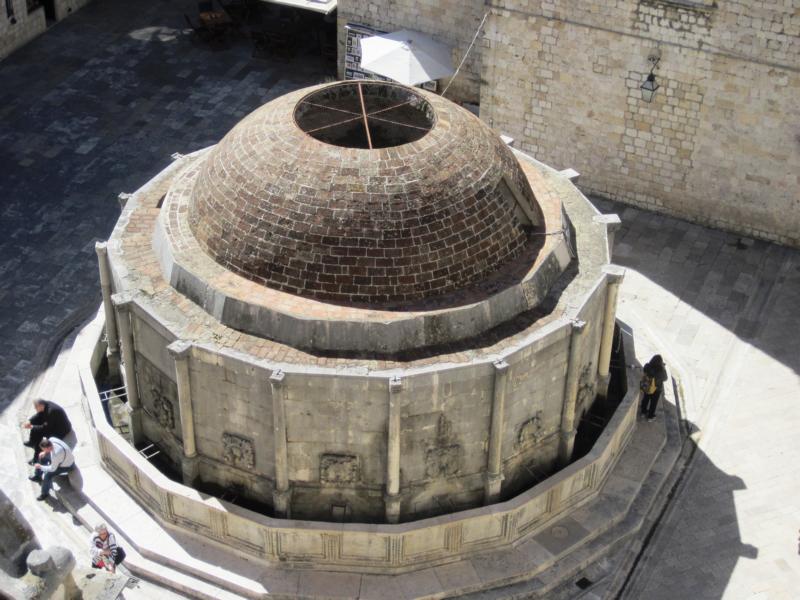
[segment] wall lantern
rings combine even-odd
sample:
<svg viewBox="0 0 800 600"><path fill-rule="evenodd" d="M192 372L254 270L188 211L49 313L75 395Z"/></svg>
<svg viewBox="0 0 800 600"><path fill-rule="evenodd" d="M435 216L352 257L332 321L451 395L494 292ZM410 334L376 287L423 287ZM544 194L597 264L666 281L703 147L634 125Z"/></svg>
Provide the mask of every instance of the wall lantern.
<svg viewBox="0 0 800 600"><path fill-rule="evenodd" d="M654 70L660 61L660 55L653 53L648 56L648 62L650 62L651 66L650 72L645 80L640 87L643 100L649 103L651 102L656 92L660 87L656 81L656 78L654 74Z"/></svg>

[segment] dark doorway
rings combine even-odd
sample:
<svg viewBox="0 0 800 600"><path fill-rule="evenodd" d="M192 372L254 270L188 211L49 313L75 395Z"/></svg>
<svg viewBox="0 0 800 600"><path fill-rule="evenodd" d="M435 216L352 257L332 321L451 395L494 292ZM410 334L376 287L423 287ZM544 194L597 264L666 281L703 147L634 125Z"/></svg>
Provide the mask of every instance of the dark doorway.
<svg viewBox="0 0 800 600"><path fill-rule="evenodd" d="M55 22L56 18L55 4L55 0L43 0L41 3L44 8L47 25L49 26Z"/></svg>
<svg viewBox="0 0 800 600"><path fill-rule="evenodd" d="M622 333L619 325L615 324L611 359L610 364L610 379L606 397L597 397L589 409L581 416L577 431L571 462L578 460L589 452L611 418L619 404L627 392L627 385L624 349L622 342Z"/></svg>

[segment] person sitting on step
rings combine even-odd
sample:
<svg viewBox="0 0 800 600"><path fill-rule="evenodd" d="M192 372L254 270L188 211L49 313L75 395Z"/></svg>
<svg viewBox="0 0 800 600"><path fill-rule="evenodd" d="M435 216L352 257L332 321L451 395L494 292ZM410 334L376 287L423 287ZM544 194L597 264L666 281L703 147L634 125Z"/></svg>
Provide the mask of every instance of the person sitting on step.
<svg viewBox="0 0 800 600"><path fill-rule="evenodd" d="M52 481L56 476L69 474L75 467L74 458L71 450L67 444L59 438L53 437L41 439L40 446L39 460L34 466L34 474L28 478L32 481L41 482L41 490L37 500L41 501L49 497L49 492L52 486Z"/></svg>
<svg viewBox="0 0 800 600"><path fill-rule="evenodd" d="M124 550L116 544L115 534L109 532L105 524L100 524L95 529L91 542L90 552L92 560L92 567L96 569L100 569L104 568L114 574L117 565L122 563L126 556Z"/></svg>
<svg viewBox="0 0 800 600"><path fill-rule="evenodd" d="M23 429L30 429L29 440L23 444L34 449L33 458L28 462L32 465L39 461L39 444L43 438L54 437L63 440L72 430L72 426L64 409L53 402L37 398L33 403L36 413L22 425Z"/></svg>

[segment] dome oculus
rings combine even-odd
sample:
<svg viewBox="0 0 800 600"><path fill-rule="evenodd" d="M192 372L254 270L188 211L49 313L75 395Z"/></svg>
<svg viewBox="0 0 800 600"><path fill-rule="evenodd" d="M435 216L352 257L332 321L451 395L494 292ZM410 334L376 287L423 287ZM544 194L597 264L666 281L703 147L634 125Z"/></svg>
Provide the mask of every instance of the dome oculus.
<svg viewBox="0 0 800 600"><path fill-rule="evenodd" d="M342 83L318 90L302 98L294 110L294 120L300 129L314 138L325 143L341 147L365 149L377 149L398 146L419 140L433 128L436 118L432 107L426 100L408 88L377 81L360 81Z"/></svg>

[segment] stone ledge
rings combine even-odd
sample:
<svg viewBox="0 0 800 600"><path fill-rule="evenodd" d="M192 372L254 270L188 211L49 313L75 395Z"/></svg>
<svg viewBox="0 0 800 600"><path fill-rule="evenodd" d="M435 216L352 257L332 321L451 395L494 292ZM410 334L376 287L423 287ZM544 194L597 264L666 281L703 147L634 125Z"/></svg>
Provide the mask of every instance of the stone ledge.
<svg viewBox="0 0 800 600"><path fill-rule="evenodd" d="M360 597L368 598L377 584L402 591L397 597L440 597L445 594L468 593L535 577L537 581L546 581L546 570L573 556L584 564L586 556L582 549L573 554L572 548L600 539L624 520L629 506L647 506L641 499L643 491L653 488L645 479L643 487L635 481L641 477L665 477L668 470L663 467L648 469L653 460L664 462L662 445L668 437L656 427L646 426L638 429L628 448L624 451L598 496L575 506L570 514L548 523L506 550L482 552L470 558L397 575L383 575L354 572L345 573L326 570L325 566L310 571L287 565L261 563L208 540L199 540L173 530L170 534L131 499L98 464L83 468L84 486L81 496L70 503L84 520L104 518L129 539L138 556L130 564L144 576L169 578L174 570L184 573L178 578L183 586L195 576L211 582L200 586L221 586L249 597L263 596L262 588L275 597L319 597L319 583L338 577L359 582ZM340 530L362 527L367 532L375 532L384 526L337 525ZM87 335L74 348L87 351ZM414 529L415 523L396 526L401 530ZM292 522L297 526L318 526L322 524ZM652 458L642 463L641 456L644 451ZM430 519L436 523L453 519ZM561 535L561 527L566 529L566 536ZM495 513L497 507L485 507ZM204 593L192 593L200 598Z"/></svg>
<svg viewBox="0 0 800 600"><path fill-rule="evenodd" d="M246 597L286 597L319 598L326 590L324 583L340 577L343 587L352 584L362 598L376 597L375 592L388 589L398 591L391 597L408 598L431 598L454 594L478 593L482 589L527 581L538 590L548 590L601 554L614 540L625 541L624 528L637 527L639 516L647 512L663 481L668 476L677 451L674 444L678 430L667 412L667 429L647 424L639 428L598 496L503 552L483 552L469 559L397 575L375 575L363 573L337 573L323 568L311 571L281 564L269 565L223 549L215 544L168 532L137 506L91 456L96 451L92 444L81 446L80 461L84 482L83 491L63 490L58 492L79 520L88 525L104 519L111 523L132 549L129 565L136 574L157 581L195 597L206 598L235 598L219 588L226 588ZM79 335L73 349L75 353L91 351L102 324L99 318L90 327L94 333ZM80 401L68 404L76 421L82 418ZM474 597L505 597L504 587ZM94 503L98 498L104 501L103 507ZM367 526L365 530L374 531L376 526ZM642 462L643 452L650 458ZM101 416L92 410L94 419Z"/></svg>
<svg viewBox="0 0 800 600"><path fill-rule="evenodd" d="M409 302L410 309L396 310L362 309L323 302L286 293L257 284L220 266L202 250L188 224L188 194L199 168L197 163L190 163L176 178L155 223L153 246L165 280L220 322L234 329L309 350L394 353L414 348L444 344L476 336L538 305L570 264L571 260L564 236L545 236L541 251L527 263L521 258L513 268L520 270L518 283L494 282L501 291L461 290L449 296L431 299L427 310L424 304ZM544 212L545 232L556 232L567 226L561 220L561 202L548 181L549 175L529 164L521 165ZM583 198L572 186L561 189L559 193ZM501 279L512 276L503 271ZM597 235L589 229L584 235Z"/></svg>

